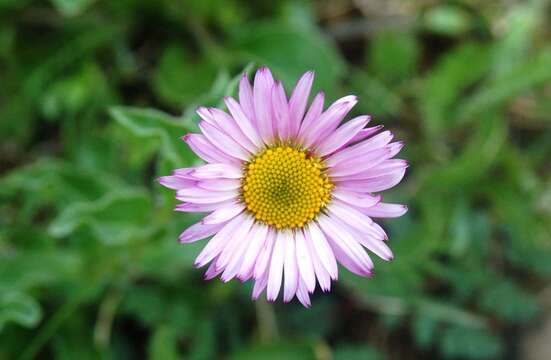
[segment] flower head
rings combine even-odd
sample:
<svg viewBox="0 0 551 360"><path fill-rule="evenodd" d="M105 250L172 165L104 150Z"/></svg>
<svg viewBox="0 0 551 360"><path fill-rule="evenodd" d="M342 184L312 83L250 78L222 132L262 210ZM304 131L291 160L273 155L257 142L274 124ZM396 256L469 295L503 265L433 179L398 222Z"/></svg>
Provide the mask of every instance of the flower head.
<svg viewBox="0 0 551 360"><path fill-rule="evenodd" d="M385 260L393 259L393 255L386 243L388 238L385 232L372 218L399 217L408 210L404 205L385 203L377 193L395 186L403 178L407 165L406 161L393 158L404 145L400 142L392 142L393 136L390 131L381 131L382 126L366 127L370 120L370 116L362 116L343 122L346 115L358 101L355 96L342 97L324 110L324 93L318 93L306 109L314 76L313 72L304 73L288 99L282 84L275 81L267 67L257 70L252 87L245 75L240 81L238 101L230 97L224 98L229 113L215 108L198 108L200 134L188 134L182 138L206 164L190 168L176 169L173 174L159 179L162 185L177 190L176 198L181 201L176 210L186 212L205 212L209 214L181 234L180 241L185 244L213 236L198 256L195 263L199 267L209 264L204 278L209 279L219 276L226 282L236 277L243 281L254 279L253 300L267 288L267 300L275 301L283 284L283 301L290 301L295 295L303 305L310 307L310 296L318 282L322 291L329 291L331 284L338 276L337 262L359 276L373 275L373 264L365 248Z"/></svg>

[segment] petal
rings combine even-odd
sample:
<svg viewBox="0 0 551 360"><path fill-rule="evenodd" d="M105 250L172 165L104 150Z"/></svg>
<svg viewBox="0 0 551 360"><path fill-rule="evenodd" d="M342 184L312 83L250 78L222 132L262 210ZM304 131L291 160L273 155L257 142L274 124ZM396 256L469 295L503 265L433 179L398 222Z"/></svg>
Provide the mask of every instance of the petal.
<svg viewBox="0 0 551 360"><path fill-rule="evenodd" d="M369 139L344 149L335 154L331 156L327 159L327 165L331 166L337 163L346 161L354 158L363 156L368 153L374 150L381 149L391 141L394 135L389 131L385 131Z"/></svg>
<svg viewBox="0 0 551 360"><path fill-rule="evenodd" d="M274 84L274 80L270 70L265 67L261 67L256 73L254 81L253 96L254 109L257 128L261 137L265 143L271 143L274 139L272 114L271 97L272 88Z"/></svg>
<svg viewBox="0 0 551 360"><path fill-rule="evenodd" d="M219 275L222 271L221 269L219 270L217 270L215 265L216 261L216 259L212 262L211 263L207 269L207 270L204 275L204 279L206 280L210 280L214 278Z"/></svg>
<svg viewBox="0 0 551 360"><path fill-rule="evenodd" d="M315 222L311 222L305 229L305 238L312 243L313 247L318 255L320 261L330 275L332 279L337 279L338 275L338 269L336 260L332 250L326 239L325 235L323 233Z"/></svg>
<svg viewBox="0 0 551 360"><path fill-rule="evenodd" d="M241 181L237 179L208 179L206 180L202 180L197 182L197 187L207 190L221 191L225 191L238 190L241 186Z"/></svg>
<svg viewBox="0 0 551 360"><path fill-rule="evenodd" d="M216 123L211 113L207 107L201 106L196 109L196 113L200 116L201 119L210 124L216 126Z"/></svg>
<svg viewBox="0 0 551 360"><path fill-rule="evenodd" d="M369 116L361 116L353 119L345 123L341 127L337 128L335 132L325 139L321 140L317 149L316 153L320 156L325 156L330 154L334 152L342 147L349 141L367 124L369 120Z"/></svg>
<svg viewBox="0 0 551 360"><path fill-rule="evenodd" d="M289 103L290 127L290 137L295 138L298 134L302 120L303 119L314 78L314 71L308 71L300 78L295 87L290 98Z"/></svg>
<svg viewBox="0 0 551 360"><path fill-rule="evenodd" d="M298 299L304 307L309 308L311 307L311 304L309 295L308 290L305 283L303 279L299 279L298 289L296 294Z"/></svg>
<svg viewBox="0 0 551 360"><path fill-rule="evenodd" d="M386 203L381 202L374 206L370 208L361 210L367 215L377 218L392 218L399 217L403 215L407 212L408 208L406 205Z"/></svg>
<svg viewBox="0 0 551 360"><path fill-rule="evenodd" d="M237 159L248 161L250 157L250 153L228 135L223 132L217 128L203 121L204 122L199 123L199 127L208 140L218 149L224 153Z"/></svg>
<svg viewBox="0 0 551 360"><path fill-rule="evenodd" d="M198 179L240 179L243 175L242 171L239 167L228 164L205 164L207 165L198 166L192 169L191 175Z"/></svg>
<svg viewBox="0 0 551 360"><path fill-rule="evenodd" d="M249 275L254 268L254 266L257 261L259 257L263 247L266 242L268 235L268 226L260 223L254 224L250 234L250 245L244 255L244 259L239 272L239 277L243 279Z"/></svg>
<svg viewBox="0 0 551 360"><path fill-rule="evenodd" d="M366 170L366 171L347 176L341 176L338 181L351 180L357 180L373 178L378 176L390 174L407 168L409 166L406 160L398 159L388 159L373 167Z"/></svg>
<svg viewBox="0 0 551 360"><path fill-rule="evenodd" d="M327 235L329 241L336 255L336 250L341 252L349 258L357 268L362 275L371 275L373 267L373 264L368 255L350 233L348 226L345 225L325 215L320 215L317 220L323 232Z"/></svg>
<svg viewBox="0 0 551 360"><path fill-rule="evenodd" d="M222 207L214 211L203 219L202 222L205 224L215 224L224 223L232 219L243 211L245 207L242 203L232 203L226 207Z"/></svg>
<svg viewBox="0 0 551 360"><path fill-rule="evenodd" d="M289 106L288 105L286 96L285 91L281 82L277 82L272 90L272 108L274 119L274 127L277 131L277 137L281 140L287 140L290 136L291 132L290 125Z"/></svg>
<svg viewBox="0 0 551 360"><path fill-rule="evenodd" d="M312 261L306 240L303 231L297 231L295 235L296 249L296 259L299 272L300 276L308 291L309 292L313 292L315 288L316 281L314 269Z"/></svg>
<svg viewBox="0 0 551 360"><path fill-rule="evenodd" d="M195 266L200 267L204 266L215 258L222 250L227 241L233 237L234 230L242 224L248 218L243 214L236 217L223 226L220 231L218 231L214 237L210 240L197 257L195 261Z"/></svg>
<svg viewBox="0 0 551 360"><path fill-rule="evenodd" d="M367 208L372 206L378 203L381 199L381 195L375 196L367 194L362 194L352 191L344 190L336 186L332 193L335 198L341 200L341 201L350 205L363 208Z"/></svg>
<svg viewBox="0 0 551 360"><path fill-rule="evenodd" d="M186 134L182 139L186 142L193 152L206 162L211 163L228 163L239 164L239 161L232 157L219 150L209 142L205 136L200 134Z"/></svg>
<svg viewBox="0 0 551 360"><path fill-rule="evenodd" d="M187 203L177 204L174 211L189 212L210 212L235 202L232 200L226 200L228 201L210 203L208 204L201 204Z"/></svg>
<svg viewBox="0 0 551 360"><path fill-rule="evenodd" d="M311 128L306 131L304 145L306 147L310 147L317 144L334 131L352 108L357 102L357 98L354 96L347 96L338 100L334 103L324 112L320 115L317 121L312 124Z"/></svg>
<svg viewBox="0 0 551 360"><path fill-rule="evenodd" d="M254 221L253 217L248 215L243 215L246 217L240 225L240 226L234 229L231 239L224 244L223 248L216 263L217 268L225 268L228 264L232 258L233 254L237 251L246 239L249 233Z"/></svg>
<svg viewBox="0 0 551 360"><path fill-rule="evenodd" d="M240 81L239 86L239 101L241 108L246 116L251 122L256 129L255 122L256 124L254 112L253 93L252 88L249 81L246 73L244 73Z"/></svg>
<svg viewBox="0 0 551 360"><path fill-rule="evenodd" d="M305 138L309 128L316 122L317 122L323 111L324 101L324 93L320 92L315 96L309 109L301 124L298 137L301 143L304 143Z"/></svg>
<svg viewBox="0 0 551 360"><path fill-rule="evenodd" d="M159 183L164 186L171 189L177 190L194 186L197 182L197 181L184 178L180 176L176 175L171 175L173 176L163 176L159 178Z"/></svg>
<svg viewBox="0 0 551 360"><path fill-rule="evenodd" d="M403 178L407 169L404 169L396 171L392 173L367 179L339 181L336 182L340 188L350 190L365 192L377 192L381 191L386 190L393 187L399 183Z"/></svg>
<svg viewBox="0 0 551 360"><path fill-rule="evenodd" d="M275 301L278 295L280 290L283 272L283 267L285 255L285 246L287 243L287 237L291 237L290 236L289 232L285 231L286 232L277 232L276 235L277 237L274 244L273 251L270 261L269 270L268 282L267 289L267 297L268 301Z"/></svg>
<svg viewBox="0 0 551 360"><path fill-rule="evenodd" d="M338 200L334 200L327 206L327 210L330 215L338 219L342 222L356 229L361 232L382 240L384 239L385 233L381 234L377 227L373 226L373 221L361 211L364 209L359 209L342 202Z"/></svg>
<svg viewBox="0 0 551 360"><path fill-rule="evenodd" d="M326 161L326 164L329 168L329 175L334 178L346 176L359 173L371 168L390 158L392 153L388 147L385 147L380 149L374 150L357 157L348 159L337 163Z"/></svg>
<svg viewBox="0 0 551 360"><path fill-rule="evenodd" d="M365 139L371 136L379 131L385 127L383 125L379 125L377 126L371 127L360 130L353 138L348 141L345 145L346 146L350 144L356 143Z"/></svg>
<svg viewBox="0 0 551 360"><path fill-rule="evenodd" d="M258 298L262 292L266 287L268 280L268 272L267 272L261 277L256 279L253 289L252 294L252 299L254 300L258 299Z"/></svg>
<svg viewBox="0 0 551 360"><path fill-rule="evenodd" d="M262 247L260 251L254 267L254 276L256 279L261 278L264 274L268 273L268 266L270 259L272 255L273 247L277 237L275 231L269 228L268 227L268 232L266 238L266 240Z"/></svg>
<svg viewBox="0 0 551 360"><path fill-rule="evenodd" d="M215 108L210 108L209 110L212 114L215 120L218 127L226 134L230 136L234 141L240 145L250 153L255 153L259 148L250 141L244 134L234 118L225 112L219 109Z"/></svg>
<svg viewBox="0 0 551 360"><path fill-rule="evenodd" d="M224 227L225 223L211 224L204 224L201 222L199 222L193 225L192 225L185 230L179 237L180 243L191 243L208 237L215 234Z"/></svg>
<svg viewBox="0 0 551 360"><path fill-rule="evenodd" d="M295 296L298 286L298 282L299 280L295 247L295 240L292 234L286 237L284 267L284 273L285 277L284 282L284 294L283 298L284 302L289 302Z"/></svg>
<svg viewBox="0 0 551 360"><path fill-rule="evenodd" d="M243 256L247 249L250 243L249 243L251 231L242 239L238 242L233 252L232 250L230 259L221 276L221 280L224 282L228 282L236 276L240 268L243 261ZM219 261L217 259L216 264L218 265Z"/></svg>
<svg viewBox="0 0 551 360"><path fill-rule="evenodd" d="M231 97L225 97L225 102L228 109L235 120L237 124L248 139L258 148L264 145L256 129L252 120L244 111L240 105L236 100Z"/></svg>
<svg viewBox="0 0 551 360"><path fill-rule="evenodd" d="M330 291L331 285L331 276L322 263L320 259L320 256L311 240L312 239L305 235L306 244L312 260L312 264L321 289L325 292ZM335 260L335 268L336 266L336 260L334 257L333 251L330 249L332 255ZM338 272L335 276L335 280L338 276Z"/></svg>
<svg viewBox="0 0 551 360"><path fill-rule="evenodd" d="M238 192L234 191L223 191L218 192L196 188L194 189L184 189L178 190L176 195L176 199L187 202L199 204L206 204L225 201L235 199L239 196Z"/></svg>

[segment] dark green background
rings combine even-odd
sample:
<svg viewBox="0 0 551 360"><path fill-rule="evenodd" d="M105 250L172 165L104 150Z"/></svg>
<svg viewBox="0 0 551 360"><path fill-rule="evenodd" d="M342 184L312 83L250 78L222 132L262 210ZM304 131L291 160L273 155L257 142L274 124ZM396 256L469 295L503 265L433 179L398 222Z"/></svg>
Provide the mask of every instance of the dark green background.
<svg viewBox="0 0 551 360"><path fill-rule="evenodd" d="M216 359L467 359L526 358L526 341L542 335L538 330L546 320L551 270L551 84L550 5L544 1L319 1L312 3L303 1L51 0L0 0L0 359ZM245 67L249 72L265 64L290 87L308 69L316 70L316 89L324 89L331 100L354 92L361 99L353 114L370 114L408 144L400 155L412 163L402 184L387 194L386 200L409 204L407 216L385 222L396 258L392 263L377 261L375 279L358 278L343 270L331 294L315 293L310 311L296 302L286 305L250 301L251 284L206 282L191 263L204 242L186 246L177 244L177 235L198 217L174 212L173 192L159 186L155 179L173 169L199 163L179 137L196 129L197 117L193 112L197 104L220 105L222 96L235 93L236 80Z"/></svg>

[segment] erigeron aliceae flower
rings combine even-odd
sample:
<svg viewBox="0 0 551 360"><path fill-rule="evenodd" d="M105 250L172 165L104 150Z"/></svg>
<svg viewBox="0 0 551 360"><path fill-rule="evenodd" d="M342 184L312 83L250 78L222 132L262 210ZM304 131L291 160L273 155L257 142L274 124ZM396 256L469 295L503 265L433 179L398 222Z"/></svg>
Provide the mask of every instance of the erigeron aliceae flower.
<svg viewBox="0 0 551 360"><path fill-rule="evenodd" d="M204 278L211 279L219 275L224 283L236 277L243 281L254 279L253 300L266 289L268 301L275 301L283 284L283 301L288 302L295 296L307 308L317 282L323 291L329 291L333 280L338 280L338 262L354 274L370 277L373 273L373 264L366 249L385 260L393 259L393 255L386 243L388 238L385 232L372 218L399 217L408 210L404 205L386 203L375 193L391 188L401 181L407 168L406 161L392 158L404 147L402 142L392 142L393 136L390 131L382 131L382 126L366 127L370 120L370 116L361 116L342 122L357 101L356 96L345 96L324 109L324 94L319 92L306 110L314 76L313 72L304 73L288 99L282 84L274 80L269 69L261 67L256 73L253 87L244 74L239 86L239 101L229 97L224 99L229 113L216 108L198 108L200 134L188 134L182 138L206 164L177 170L172 175L159 178L162 185L177 190L176 198L183 202L176 207L176 211L209 213L199 222L186 229L180 236L181 243L189 243L212 237L197 257L194 265L201 267L209 265Z"/></svg>

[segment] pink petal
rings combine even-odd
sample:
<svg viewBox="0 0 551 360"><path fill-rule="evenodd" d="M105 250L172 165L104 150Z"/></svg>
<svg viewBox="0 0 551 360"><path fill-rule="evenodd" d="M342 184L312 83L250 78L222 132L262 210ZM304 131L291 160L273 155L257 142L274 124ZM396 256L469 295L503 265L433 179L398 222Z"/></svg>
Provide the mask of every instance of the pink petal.
<svg viewBox="0 0 551 360"><path fill-rule="evenodd" d="M353 206L351 206L338 200L334 200L327 207L327 211L331 216L352 227L355 228L359 231L375 238L383 240L386 234L381 234L379 230L376 226L373 226L373 221L366 215L362 212L363 208L359 209Z"/></svg>
<svg viewBox="0 0 551 360"><path fill-rule="evenodd" d="M381 202L376 205L372 207L367 209L363 209L363 211L366 215L371 216L377 218L392 218L399 217L405 214L408 209L406 205L386 203Z"/></svg>
<svg viewBox="0 0 551 360"><path fill-rule="evenodd" d="M315 222L311 222L305 229L305 238L312 243L313 247L318 255L320 261L325 268L328 272L332 279L337 279L338 274L338 270L337 263L332 250L326 239L325 235L323 233Z"/></svg>
<svg viewBox="0 0 551 360"><path fill-rule="evenodd" d="M252 120L245 113L240 105L236 100L231 97L225 97L225 102L228 109L235 120L236 124L240 127L241 130L250 141L258 148L262 147L263 143L256 129Z"/></svg>
<svg viewBox="0 0 551 360"><path fill-rule="evenodd" d="M289 108L286 96L285 91L281 82L277 82L272 90L272 109L274 117L274 127L277 131L277 137L281 140L287 140L291 134L290 121Z"/></svg>
<svg viewBox="0 0 551 360"><path fill-rule="evenodd" d="M311 307L311 304L309 295L308 290L305 283L303 279L299 279L298 289L296 294L298 299L304 307L309 308Z"/></svg>
<svg viewBox="0 0 551 360"><path fill-rule="evenodd" d="M214 211L203 219L202 222L205 224L215 224L224 223L232 219L243 211L245 207L242 203L233 203L225 207L222 207Z"/></svg>
<svg viewBox="0 0 551 360"><path fill-rule="evenodd" d="M378 203L381 199L381 195L375 196L367 194L361 194L357 192L353 191L345 190L336 186L332 193L335 198L341 200L341 201L350 205L363 208L367 208L372 206Z"/></svg>
<svg viewBox="0 0 551 360"><path fill-rule="evenodd" d="M292 236L287 232L278 232L276 235L277 237L274 244L273 251L270 261L268 282L267 289L267 297L268 301L275 301L278 295L280 290L283 272L283 267L285 255L285 246L287 243L287 237Z"/></svg>
<svg viewBox="0 0 551 360"><path fill-rule="evenodd" d="M309 130L315 122L317 122L323 111L324 101L324 93L320 91L315 97L305 117L301 124L298 137L301 143L303 143Z"/></svg>
<svg viewBox="0 0 551 360"><path fill-rule="evenodd" d="M379 131L385 127L383 125L379 125L377 126L371 127L360 130L354 137L345 144L345 146L356 143L365 139L371 136Z"/></svg>
<svg viewBox="0 0 551 360"><path fill-rule="evenodd" d="M301 230L296 232L295 236L296 248L296 259L300 276L302 280L306 286L308 292L313 292L315 288L316 281L314 269L312 261L304 233Z"/></svg>
<svg viewBox="0 0 551 360"><path fill-rule="evenodd" d="M233 254L237 251L246 239L254 221L253 217L245 214L245 218L241 224L233 231L232 238L224 244L223 248L216 263L217 268L225 268L228 264L232 258Z"/></svg>
<svg viewBox="0 0 551 360"><path fill-rule="evenodd" d="M209 142L205 136L200 134L186 134L182 139L186 142L193 152L206 162L211 163L226 163L239 164L239 161L223 152L219 150Z"/></svg>
<svg viewBox="0 0 551 360"><path fill-rule="evenodd" d="M210 241L206 245L198 256L195 261L195 266L200 267L204 266L215 258L222 250L227 242L233 237L235 229L240 226L247 220L247 216L243 214L236 217L223 226Z"/></svg>
<svg viewBox="0 0 551 360"><path fill-rule="evenodd" d="M289 102L290 124L290 137L295 138L298 134L302 120L303 119L309 96L314 78L314 72L308 71L300 78L291 95Z"/></svg>
<svg viewBox="0 0 551 360"><path fill-rule="evenodd" d="M202 180L197 183L197 187L207 190L225 191L238 190L241 186L241 181L237 179L210 179L206 180Z"/></svg>
<svg viewBox="0 0 551 360"><path fill-rule="evenodd" d="M219 275L222 271L221 269L219 270L217 270L215 265L216 259L214 259L211 263L207 269L207 270L204 275L204 279L206 280L210 280L214 278Z"/></svg>
<svg viewBox="0 0 551 360"><path fill-rule="evenodd" d="M399 159L388 159L373 167L366 170L366 171L347 176L341 176L338 181L370 179L378 176L390 174L405 169L409 166L407 161Z"/></svg>
<svg viewBox="0 0 551 360"><path fill-rule="evenodd" d="M184 178L180 176L176 175L171 175L173 176L164 176L159 178L159 183L168 188L172 189L177 190L190 187L194 187L197 181Z"/></svg>
<svg viewBox="0 0 551 360"><path fill-rule="evenodd" d="M269 69L263 67L256 72L253 90L253 99L256 123L260 135L265 143L271 143L274 139L272 114L271 97L272 88L274 84L274 80Z"/></svg>
<svg viewBox="0 0 551 360"><path fill-rule="evenodd" d="M266 286L268 282L268 272L267 272L261 277L256 279L253 289L252 294L252 298L253 300L257 300L260 295L266 287Z"/></svg>
<svg viewBox="0 0 551 360"><path fill-rule="evenodd" d="M328 272L322 263L320 259L322 255L319 255L310 237L305 236L306 244L309 252L311 256L312 264L321 289L325 292L330 291L331 285L331 278ZM336 260L333 253L332 249L330 249L332 255L335 262L335 268L336 266ZM335 275L335 280L338 276L338 271Z"/></svg>
<svg viewBox="0 0 551 360"><path fill-rule="evenodd" d="M347 176L365 171L377 165L391 157L391 153L389 148L385 147L384 148L378 149L359 156L342 161L336 164L333 162L326 161L326 164L329 168L329 175L334 178Z"/></svg>
<svg viewBox="0 0 551 360"><path fill-rule="evenodd" d="M219 129L229 136L250 153L255 153L259 148L251 142L245 135L240 128L234 118L225 112L219 109L215 108L210 108L209 110L213 115Z"/></svg>
<svg viewBox="0 0 551 360"><path fill-rule="evenodd" d="M205 122L199 123L199 127L208 140L219 150L228 155L241 160L248 161L250 158L250 153L243 147L229 136L217 128Z"/></svg>
<svg viewBox="0 0 551 360"><path fill-rule="evenodd" d="M200 117L201 119L210 124L214 126L216 126L216 122L214 119L212 114L209 110L209 109L203 106L196 108L196 112Z"/></svg>
<svg viewBox="0 0 551 360"><path fill-rule="evenodd" d="M234 278L238 273L243 261L243 256L247 249L249 245L250 235L250 230L247 235L239 241L231 255L230 259L224 271L221 276L221 280L224 282L227 282ZM219 261L217 259L216 264L218 265Z"/></svg>
<svg viewBox="0 0 551 360"><path fill-rule="evenodd" d="M268 266L270 259L272 255L273 247L276 240L276 231L268 228L268 232L266 238L266 240L260 251L254 267L254 277L257 279L261 277L266 273L268 273Z"/></svg>
<svg viewBox="0 0 551 360"><path fill-rule="evenodd" d="M254 271L254 266L267 239L268 235L268 227L260 223L254 224L250 234L250 245L244 255L244 259L239 272L239 277L242 279L246 277L253 269Z"/></svg>
<svg viewBox="0 0 551 360"><path fill-rule="evenodd" d="M239 101L241 108L246 116L251 122L252 126L256 128L255 122L256 124L254 109L253 97L253 93L252 88L246 74L244 73L240 81L239 88Z"/></svg>
<svg viewBox="0 0 551 360"><path fill-rule="evenodd" d="M347 226L341 224L325 215L320 215L317 220L322 230L327 236L332 247L336 255L336 249L340 252L344 253L354 264L361 273L365 275L370 275L373 268L373 264L367 253L363 249L360 244L356 241L350 233Z"/></svg>
<svg viewBox="0 0 551 360"><path fill-rule="evenodd" d="M334 152L342 147L360 131L367 124L369 120L369 116L360 116L349 121L340 126L331 136L321 140L318 147L317 146L316 153L320 156L325 156Z"/></svg>
<svg viewBox="0 0 551 360"><path fill-rule="evenodd" d="M364 141L354 145L348 147L331 156L327 160L327 165L329 166L352 159L363 156L368 153L382 148L390 142L393 138L393 134L389 131L385 131Z"/></svg>
<svg viewBox="0 0 551 360"><path fill-rule="evenodd" d="M233 199L237 199L239 195L236 191L230 191L218 192L196 188L194 189L184 189L178 190L176 195L176 199L187 202L199 204L206 204L225 201Z"/></svg>
<svg viewBox="0 0 551 360"><path fill-rule="evenodd" d="M319 116L318 120L312 124L311 128L305 131L305 135L304 146L308 148L322 140L326 136L337 128L337 127L346 115L357 102L357 98L354 96L348 96L339 100L338 100Z"/></svg>
<svg viewBox="0 0 551 360"><path fill-rule="evenodd" d="M284 267L284 273L285 277L284 282L284 294L283 298L284 302L289 302L294 296L297 290L299 278L298 273L296 254L295 240L292 234L286 237Z"/></svg>
<svg viewBox="0 0 551 360"><path fill-rule="evenodd" d="M336 181L339 187L343 189L360 191L365 192L377 192L381 191L386 190L393 187L399 183L403 178L407 169L404 169L396 171L392 173L372 178L357 180Z"/></svg>
<svg viewBox="0 0 551 360"><path fill-rule="evenodd" d="M192 225L185 230L179 237L180 243L191 243L208 237L215 234L224 227L225 223L211 224L203 224L201 221Z"/></svg>
<svg viewBox="0 0 551 360"><path fill-rule="evenodd" d="M227 164L205 164L207 165L198 166L192 169L191 175L198 179L240 179L243 175L242 171L239 167Z"/></svg>

